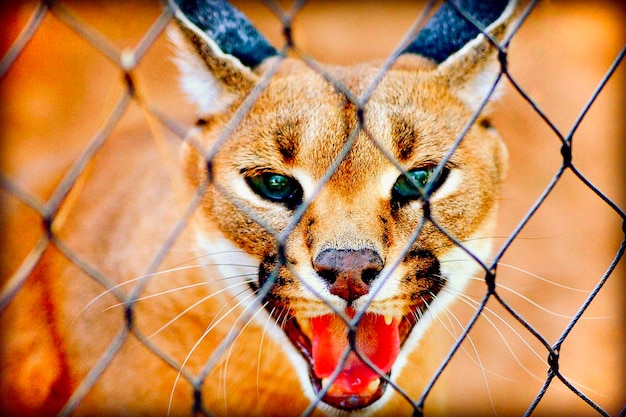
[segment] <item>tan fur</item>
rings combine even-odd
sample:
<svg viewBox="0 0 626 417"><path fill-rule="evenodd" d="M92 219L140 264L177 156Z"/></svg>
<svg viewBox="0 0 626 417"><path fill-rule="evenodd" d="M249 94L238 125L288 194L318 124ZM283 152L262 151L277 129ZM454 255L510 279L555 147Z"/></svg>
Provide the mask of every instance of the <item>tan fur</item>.
<svg viewBox="0 0 626 417"><path fill-rule="evenodd" d="M172 179L159 170L160 156L139 139L130 151L121 143L111 143L97 156L73 207L90 208L84 211L72 210L58 233L63 242L82 257L123 294L128 294L135 285L126 283L145 274L145 269L198 187L208 185L199 208L159 270L186 265L191 257L207 255L205 244L245 252L245 257L207 253L224 268L239 258L255 263L238 267L254 275L258 267L274 268L280 251L274 236L289 228L283 242L288 265L279 267L277 280L269 295L276 305L303 322L329 311L328 303L341 311L346 304L325 290L310 264L323 249L370 249L380 254L386 266L400 262L368 306L370 312L400 317L409 313L421 292L435 288L428 271L441 262L452 264L464 255L444 233L428 220L414 244L408 239L423 220L422 202L415 201L398 208L390 200L391 187L404 170L441 162L483 98L471 84L488 69L494 81L498 62L485 39L439 66L419 56L401 56L374 91L361 112L319 74L297 58L271 59L254 74L218 56L195 34L183 28L192 44L179 46L198 53L228 94L224 111L199 116L205 121L196 127L182 149L182 179ZM237 282L210 262L205 266L150 277L141 298L188 286L187 288L135 304L132 325L164 354L183 364L186 375L197 375L231 332L242 332L209 373L203 385L203 406L216 415L297 415L309 405L306 383L295 371L285 339L268 337L281 332L263 309L245 299L245 283L225 292L224 288ZM108 349L116 334L128 332L124 324L124 308L112 292L106 292L53 246L45 255L3 317L3 336L11 338L2 359L2 411L35 415L56 414ZM483 122L483 112L447 163L453 175L431 199L432 218L457 240L486 257L485 238L492 236L501 181L506 171L506 150L496 133ZM143 345L131 332L76 410L78 415L163 415L170 408L171 415L188 415L193 400L190 384L184 377L177 382L177 371ZM300 179L308 207L294 224L292 211L253 194L242 177L257 172L274 172ZM416 397L429 377L425 371L432 345L420 344L402 372L391 374L397 385ZM381 62L324 69L359 98L379 74ZM280 66L249 111L226 140L220 136L257 80L275 65ZM389 387L382 414L407 412L409 405ZM351 148L323 188L317 187L359 126ZM198 304L165 328L160 329L193 304ZM129 257L125 247L144 248ZM473 260L458 260L460 270ZM32 317L26 324L11 317ZM364 298L355 301L355 308L364 304ZM31 390L36 379L39 391ZM481 270L475 263L468 270ZM501 39L504 26L496 31Z"/></svg>

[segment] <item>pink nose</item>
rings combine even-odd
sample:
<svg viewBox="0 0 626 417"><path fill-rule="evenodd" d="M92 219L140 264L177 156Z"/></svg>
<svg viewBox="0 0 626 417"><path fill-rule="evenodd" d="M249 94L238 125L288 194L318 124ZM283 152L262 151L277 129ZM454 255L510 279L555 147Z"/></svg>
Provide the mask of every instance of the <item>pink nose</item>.
<svg viewBox="0 0 626 417"><path fill-rule="evenodd" d="M357 250L347 249L326 249L317 255L313 263L313 265L318 274L327 282L330 293L339 297L347 301L349 305L358 298L368 293L370 288L371 283L377 276L384 266L381 258L375 250L367 249L361 249Z"/></svg>

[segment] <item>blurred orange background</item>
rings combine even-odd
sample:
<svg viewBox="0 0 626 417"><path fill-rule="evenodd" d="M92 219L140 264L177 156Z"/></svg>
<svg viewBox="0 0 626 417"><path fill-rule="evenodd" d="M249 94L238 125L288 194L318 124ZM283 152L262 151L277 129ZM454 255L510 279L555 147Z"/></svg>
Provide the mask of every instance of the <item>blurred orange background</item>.
<svg viewBox="0 0 626 417"><path fill-rule="evenodd" d="M126 87L121 70L97 49L49 12L29 43L0 81L1 174L44 200L61 175L99 129ZM505 255L498 270L499 294L550 343L554 344L610 264L624 238L621 218L568 170ZM617 55L626 44L626 9L620 1L554 1L540 2L513 39L509 54L510 74L561 132L566 135ZM444 382L434 388L447 390L451 414L472 410L478 415L521 415L539 391L547 371L545 348L492 299L487 306L491 309L470 333L472 345L467 340L444 374ZM423 9L424 1L311 1L300 11L293 24L297 48L323 62L345 64L389 56ZM623 260L562 346L559 370L578 388L614 416L626 405L625 269ZM497 103L494 123L507 143L511 154L510 171L503 194L497 246L503 244L561 167L560 140L506 80L504 97ZM574 134L573 164L620 208L626 209L625 165L626 121L625 89L626 65L623 61ZM59 3L118 50L132 50L162 11L157 1L74 1ZM194 111L177 88L177 77L167 36L162 32L134 71L141 97L186 128L194 121ZM591 408L555 379L535 415L593 415ZM3 33L0 43L0 55L6 53L36 8L36 3L16 0L0 4ZM281 22L259 2L235 1L275 46L283 45ZM151 131L139 106L132 105L115 127L115 135ZM11 217L11 210L21 204L3 190L3 232L18 230ZM5 246L1 268L12 274L26 254ZM460 304L452 312L465 324L473 310ZM484 285L476 281L468 291L477 300L485 293ZM35 241L40 230L19 226L24 231L21 239ZM445 318L453 333L460 333L459 324Z"/></svg>

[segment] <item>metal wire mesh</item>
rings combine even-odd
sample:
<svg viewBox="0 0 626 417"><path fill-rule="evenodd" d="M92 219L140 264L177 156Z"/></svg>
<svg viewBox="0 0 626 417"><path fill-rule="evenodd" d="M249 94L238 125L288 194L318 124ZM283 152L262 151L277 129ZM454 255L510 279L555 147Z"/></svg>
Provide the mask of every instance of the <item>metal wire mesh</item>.
<svg viewBox="0 0 626 417"><path fill-rule="evenodd" d="M610 322L612 332L621 332L623 307L619 294L623 295L623 266L619 265L626 246L621 166L604 166L607 169L596 178L602 184L596 186L591 178L588 160L603 166L618 161L618 155L611 155L607 163L601 155L608 155L591 145L581 143L589 134L580 132L598 104L611 90L621 91L615 80L624 71L624 33L616 35L619 50L606 52L612 60L599 66L603 75L588 82L596 87L587 96L586 103L577 107L574 122L555 121L535 97L543 94L532 86L524 85L524 75L509 68L516 64L515 59L532 59L532 54L518 58L505 45L500 49L501 81L507 83L508 95L515 95L518 101L511 108L524 108L541 134L528 142L550 143L554 154L549 156L546 171L534 178L533 172L527 176L541 185L534 186L526 201L534 201L521 209L514 204L506 226L501 229L502 237L492 262L484 266L485 278L474 289L477 295L469 313L458 312L458 331L453 331L453 342L442 351L444 355L418 396L403 392L404 386L394 386L410 405L414 415L428 414L430 393L462 368L457 357L467 357L476 363L471 371L486 381L481 402L460 395L458 407L517 414L572 412L623 415L623 363L621 360L623 334L602 342L589 361L596 364L602 375L586 378L583 384L570 375L586 375L575 370L583 365L562 364L566 360L568 340L606 338L607 334L585 324L590 322ZM90 85L107 82L108 95L104 103L99 98L85 98L84 108L71 108L69 116L54 114L65 109L53 102L25 102L23 112L32 114L31 123L37 124L37 112L50 105L51 114L44 115L46 122L56 121L57 126L6 126L1 178L3 208L7 214L3 224L6 258L3 262L2 292L0 293L0 311L4 312L3 327L14 318L9 313L18 296L45 262L45 254L55 250L115 299L112 303L124 309L117 326L112 330L107 347L88 370L85 370L82 380L63 397L62 408L54 412L64 416L80 411L81 404L131 338L146 348L143 354L155 355L178 375L168 382L176 387L180 380L188 381L189 412L212 416L223 413L207 403L203 394L210 374L220 370L247 324L227 334L194 373L177 355L162 349L141 323L143 311L139 307L154 276L166 266L193 214L200 209L207 184L197 187L193 200L181 203L180 215L149 251L149 255L142 256L142 275L122 289L114 267L98 265L95 257L63 231L68 218L80 217L79 211L87 208L72 203L93 168L93 161L122 132L127 132L140 122L161 149L170 154L184 140L188 126L194 122L192 109L177 102L159 101L158 95L173 96L175 93L159 85L163 81L160 73L153 73L153 65L163 71L163 63L156 64L167 52L164 30L172 18L172 11L157 4L139 4L116 12L121 5L93 7L64 2L43 2L24 6L15 22L4 22L20 34L9 37L0 68L3 83L3 106L12 107L12 100L21 100L16 82L32 83L37 89L42 81L31 77L28 66L38 61L68 60L68 65L84 66L91 76L76 79L78 93L87 96ZM551 200L562 201L554 196L573 189L590 206L589 216L608 220L599 223L590 221L588 227L576 226L588 238L590 246L602 241L602 252L598 255L593 247L584 253L573 253L555 246L538 274L553 282L550 285L535 281L544 292L549 293L551 309L568 299L567 309L574 299L575 309L562 314L535 315L543 301L533 301L537 293L525 294L514 283L515 271L511 266L507 275L508 262L515 262L529 272L531 267L506 257L539 241L546 245L558 246L561 241L536 232L532 222L551 211ZM314 58L304 52L311 39L299 40L291 31L309 6L298 3L285 10L270 1L265 9L255 3L242 3L241 6L264 17L285 50L316 69L345 96L346 100L361 109L376 86L374 83L363 96L357 96L326 73ZM504 330L495 329L509 354L518 363L529 355L542 358L532 371L523 363L518 366L524 371L511 385L487 382L485 369L499 372L499 363L483 364L479 354L461 353L473 349L486 349L483 360L502 360L502 355L488 350L493 349L484 322L501 321ZM125 38L127 32L112 30L101 22L123 16L128 11L146 13L149 24L132 26L132 39ZM270 80L271 70L250 94L229 123L233 129L244 117ZM21 227L10 212L17 208L28 211L30 221L42 226L25 233L19 250L12 248ZM532 398L522 396L513 402L515 406L502 405L511 395L511 387L527 392L525 379L542 380L528 389L536 391ZM624 120L609 119L615 126L602 132L611 144L624 138ZM36 191L35 180L62 173L49 192ZM559 265L576 262L580 276L560 280ZM71 39L66 45L45 45L45 37L58 30ZM209 165L217 150L231 134L228 127L212 149L202 149ZM528 347L526 353L515 353L503 333L510 330L517 343ZM522 150L521 160L534 158L531 144L513 145L512 153ZM615 97L610 103L613 112L623 119L623 101ZM34 166L63 154L64 168L42 163L33 173ZM311 415L319 407L319 399L293 414ZM76 124L72 134L51 144L51 135L70 130L67 125ZM524 21L543 13L534 3L527 7ZM359 124L348 140L340 156L345 156L362 126ZM506 121L499 120L504 138L509 141L505 131L526 129L526 126L506 126ZM418 12L411 19L412 28L405 39L410 39L421 23ZM290 230L289 227L276 237L280 253ZM306 208L306 203L293 215L292 226L299 221ZM236 320L248 324L256 312L246 312ZM89 51L72 59L73 47ZM84 109L101 109L97 116L84 114ZM541 72L550 63L526 67ZM539 238L527 238L524 233L530 227ZM557 214L575 210L567 206L559 206ZM5 110L4 118L10 123L13 110ZM536 368L548 372L545 378L538 378ZM608 2L608 14L620 12ZM608 362L596 361L595 356L606 355ZM572 354L578 360L588 355L586 352ZM560 67L555 73L573 71L572 68ZM261 286L260 295L269 290L270 284ZM56 74L49 74L47 82L54 83ZM343 7L359 8L355 3L346 3ZM456 384L463 384L464 376L458 376ZM589 336L572 334L590 331ZM4 386L11 384L3 374ZM469 397L477 391L467 388ZM499 109L506 117L505 104ZM388 61L389 66L395 58L393 53ZM577 216L571 222L585 221ZM468 128L479 115L468 121ZM327 178L333 174L333 168L327 172ZM506 200L502 211L507 214Z"/></svg>

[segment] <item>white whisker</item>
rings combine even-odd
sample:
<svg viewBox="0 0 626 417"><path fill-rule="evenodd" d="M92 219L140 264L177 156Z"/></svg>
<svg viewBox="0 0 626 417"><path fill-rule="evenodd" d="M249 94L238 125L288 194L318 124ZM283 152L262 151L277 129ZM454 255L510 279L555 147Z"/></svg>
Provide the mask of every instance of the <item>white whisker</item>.
<svg viewBox="0 0 626 417"><path fill-rule="evenodd" d="M174 288L162 291L157 293L151 294L137 298L135 301L136 302L147 300L153 298L172 293L182 290L194 288L211 284L210 282L206 281L204 282L196 283ZM117 307L124 306L126 303L117 303L102 310L104 312ZM252 274L247 274L245 275L238 275L229 278L239 278L249 276L256 276ZM251 282L249 279L245 283Z"/></svg>
<svg viewBox="0 0 626 417"><path fill-rule="evenodd" d="M589 290L573 287L562 284L555 282L536 274L524 269L502 262L498 262L498 267L503 267L519 272L553 286L571 291L584 293L585 294L589 294ZM451 263L470 262L474 262L473 260L459 259L449 259L441 262L444 263ZM484 261L488 264L493 262L493 259L487 259Z"/></svg>
<svg viewBox="0 0 626 417"><path fill-rule="evenodd" d="M180 266L190 261L194 261L203 257L204 256L199 256L181 263L179 265L172 268L143 275L130 279L115 285L103 291L87 303L79 312L74 321L83 314L85 310L86 310L100 299L106 295L117 289L127 285L144 279L162 276L166 274L174 273L196 268L199 268L209 266L221 266L226 265L244 267L256 268L259 266L240 264L231 264L213 263L199 264ZM117 306L124 303L120 303L110 307ZM107 309L103 311L109 310Z"/></svg>
<svg viewBox="0 0 626 417"><path fill-rule="evenodd" d="M182 370L186 365L194 351L197 349L200 344L210 332L226 318L230 313L236 309L242 304L250 297L256 295L252 293L236 303L224 314L220 318L216 320L209 326L207 328L200 337L194 344L189 351L182 363L173 384L169 399L167 416L170 416L174 393L179 380L180 380ZM209 295L209 298L216 294L216 293ZM201 302L205 300L204 298Z"/></svg>
<svg viewBox="0 0 626 417"><path fill-rule="evenodd" d="M586 294L590 294L588 290L573 287L558 283L545 278L518 267L512 265L499 262L497 267L503 266L510 269L523 273L529 276L556 287L572 291L579 292Z"/></svg>
<svg viewBox="0 0 626 417"><path fill-rule="evenodd" d="M179 272L185 270L198 267L198 265L194 265L190 266L178 267L162 271L154 272L150 274L143 275L127 280L116 285L102 292L95 297L80 310L77 317L81 315L84 311L104 296L108 294L114 290L135 282L148 278L175 272ZM112 307L123 305L123 303L119 303ZM108 308L104 310L105 312Z"/></svg>
<svg viewBox="0 0 626 417"><path fill-rule="evenodd" d="M259 390L260 374L262 358L263 344L264 342L268 324L274 321L274 327L276 323L272 318L275 308L272 308L272 312L269 312L268 317L262 331L259 350L257 357L257 364L256 383L256 387L257 401L260 401L260 394Z"/></svg>
<svg viewBox="0 0 626 417"><path fill-rule="evenodd" d="M467 338L476 356L476 360L469 354L463 346L461 346L461 349L466 352L469 359L476 365L484 371L489 373L494 376L508 381L512 381L513 380L487 368L483 365L478 353L477 348L470 336L468 333ZM450 315L459 327L465 332L465 327L447 305L443 311L450 320ZM459 300L472 308L476 307L468 302L468 300L459 297L468 297L464 294L455 294ZM456 340L458 336L450 329L446 328L452 337ZM492 325L495 329L495 326L488 317L483 317ZM469 300L473 302L477 305L479 304L470 298ZM450 323L451 325L454 323Z"/></svg>
<svg viewBox="0 0 626 417"><path fill-rule="evenodd" d="M483 364L477 349L469 333L467 333L466 338L475 354L476 361L468 352L462 344L460 347L470 360L478 366L481 371L486 388L491 407L494 413L497 414L486 372L488 372L496 376L504 378L504 377L489 370ZM451 316L455 320L459 327L465 331L465 328L455 314L446 306L443 311L450 321ZM453 331L446 326L440 318L439 321L443 326L453 337L456 341L457 338ZM433 299L437 299L437 296L431 292Z"/></svg>
<svg viewBox="0 0 626 417"><path fill-rule="evenodd" d="M525 367L518 357L514 354L510 345L506 340L504 336L491 321L486 315L481 315L489 322L499 335L500 337L518 365L527 373L532 377L541 383L545 382L545 378L540 377ZM507 326L544 365L548 366L547 360L543 357L534 349L530 345L522 335L517 331L505 320L492 310L485 306L485 311L489 312ZM603 397L607 398L609 397L591 388L573 380L568 380L573 384L578 386L588 391ZM464 298L458 298L463 301L465 298L475 304L480 304L465 294L457 294ZM561 385L557 385L558 389L566 389Z"/></svg>
<svg viewBox="0 0 626 417"><path fill-rule="evenodd" d="M521 361L512 349L506 338L491 319L483 313L482 316L491 326L496 332L518 365L531 376L541 382L545 380L539 377L530 371ZM488 307L486 305L483 310L491 314L511 330L538 359L547 365L546 361L528 342L518 331L514 329L512 325L505 320L499 315ZM454 292L450 289L446 288L446 290L454 294L461 301L472 308L475 308L481 304L469 296L461 292Z"/></svg>
<svg viewBox="0 0 626 417"><path fill-rule="evenodd" d="M244 281L246 282L241 282L225 287L206 296L195 302L189 306L155 331L148 336L148 340L153 337L162 331L173 323L185 314L194 308L206 301L220 294L230 290L238 286L247 284L252 281ZM213 323L209 324L212 325Z"/></svg>
<svg viewBox="0 0 626 417"><path fill-rule="evenodd" d="M257 315L263 311L266 304L268 303L262 304L264 305L259 305L257 311L249 317L246 323L239 330L235 338L230 341L228 352L226 355L226 358L224 362L223 374L224 382L224 390L223 394L224 398L225 410L227 409L227 373L229 361L236 342L244 331L253 321ZM245 314L249 307L253 306L255 304L250 304L242 311L235 321L236 325L244 314ZM229 339L231 335L234 330L234 324L233 326L225 339Z"/></svg>
<svg viewBox="0 0 626 417"><path fill-rule="evenodd" d="M532 305L548 314L549 314L555 317L571 320L574 317L570 315L561 314L546 308L517 291L503 284L496 282L496 287L503 289L517 296ZM481 278L471 277L472 280L485 281ZM588 317L586 319L598 319L601 317Z"/></svg>
<svg viewBox="0 0 626 417"><path fill-rule="evenodd" d="M486 314L481 315L491 326L496 332L515 361L521 368L525 372L534 379L543 383L545 379L535 374L525 366L515 353L503 334ZM485 305L484 310L485 311L491 314L511 330L518 338L544 365L548 366L546 359L539 354L518 331L514 329L512 325L505 320L492 310ZM479 305L477 301L473 299L466 294L454 291L448 288L444 288L444 290L453 293L461 301L473 308ZM606 396L586 386L575 381L570 380L571 383L583 388L598 395L605 397ZM473 277L472 279L481 279L479 278Z"/></svg>

